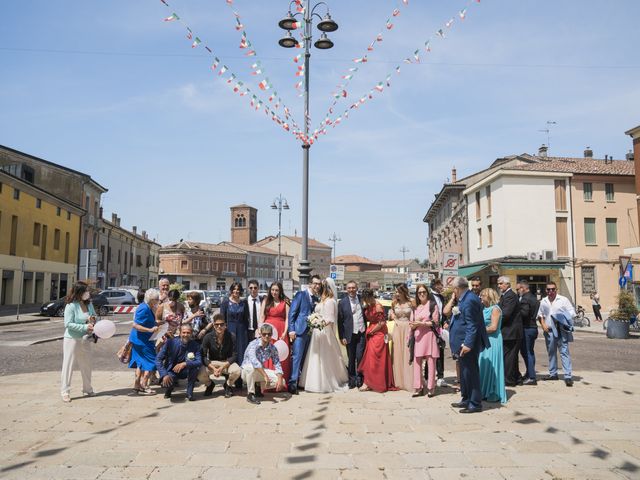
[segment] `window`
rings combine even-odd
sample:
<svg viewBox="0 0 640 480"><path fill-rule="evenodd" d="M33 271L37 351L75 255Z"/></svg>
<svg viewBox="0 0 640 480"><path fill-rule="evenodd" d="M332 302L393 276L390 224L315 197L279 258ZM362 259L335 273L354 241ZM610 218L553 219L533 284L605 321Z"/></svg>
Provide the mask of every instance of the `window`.
<svg viewBox="0 0 640 480"><path fill-rule="evenodd" d="M556 227L557 255L560 257L568 257L568 238L567 217L556 217Z"/></svg>
<svg viewBox="0 0 640 480"><path fill-rule="evenodd" d="M121 263L121 250L118 250L118 257L117 262L119 266Z"/></svg>
<svg viewBox="0 0 640 480"><path fill-rule="evenodd" d="M85 203L84 207L87 211L89 210L90 198L88 195L85 198Z"/></svg>
<svg viewBox="0 0 640 480"><path fill-rule="evenodd" d="M69 258L70 238L70 234L71 233L67 232L65 234L65 254L64 261L65 263L69 263Z"/></svg>
<svg viewBox="0 0 640 480"><path fill-rule="evenodd" d="M126 250L124 253L124 266L125 267L124 269L126 273L126 268L128 260L128 253Z"/></svg>
<svg viewBox="0 0 640 480"><path fill-rule="evenodd" d="M247 276L251 276L251 269L249 266L247 269Z"/></svg>
<svg viewBox="0 0 640 480"><path fill-rule="evenodd" d="M181 269L187 269L188 267L188 261L186 260L181 260Z"/></svg>
<svg viewBox="0 0 640 480"><path fill-rule="evenodd" d="M207 261L203 261L202 264L202 270L204 271L208 271L208 267L209 265Z"/></svg>
<svg viewBox="0 0 640 480"><path fill-rule="evenodd" d="M477 229L478 241L477 247L478 249L482 248L482 229L480 228Z"/></svg>
<svg viewBox="0 0 640 480"><path fill-rule="evenodd" d="M480 197L480 193L478 190L475 194L476 212L476 220L480 220L481 218L481 212Z"/></svg>
<svg viewBox="0 0 640 480"><path fill-rule="evenodd" d="M33 238L33 245L36 246L40 246L41 234L41 224L36 222L34 223Z"/></svg>
<svg viewBox="0 0 640 480"><path fill-rule="evenodd" d="M71 220L71 212L68 211L67 214L67 220Z"/></svg>
<svg viewBox="0 0 640 480"><path fill-rule="evenodd" d="M613 202L615 201L614 196L614 185L611 183L605 183L605 189L606 201L609 202Z"/></svg>
<svg viewBox="0 0 640 480"><path fill-rule="evenodd" d="M592 183L583 183L583 200L585 201L589 201L589 202L593 200L593 188Z"/></svg>
<svg viewBox="0 0 640 480"><path fill-rule="evenodd" d="M107 250L107 262L109 262L110 263L112 259L112 254L110 245Z"/></svg>
<svg viewBox="0 0 640 480"><path fill-rule="evenodd" d="M493 241L492 243L493 238L492 233L492 225L488 225L487 228L487 234L488 232L487 239L487 247L492 246Z"/></svg>
<svg viewBox="0 0 640 480"><path fill-rule="evenodd" d="M218 271L218 262L212 262L212 270L214 271Z"/></svg>
<svg viewBox="0 0 640 480"><path fill-rule="evenodd" d="M54 250L59 250L60 248L60 237L61 233L59 229L55 229L54 232L54 242L53 246Z"/></svg>
<svg viewBox="0 0 640 480"><path fill-rule="evenodd" d="M487 201L487 217L491 216L492 207L491 200L491 186L487 186L485 189L485 193Z"/></svg>
<svg viewBox="0 0 640 480"><path fill-rule="evenodd" d="M607 245L618 245L617 228L617 218L606 218L606 227Z"/></svg>
<svg viewBox="0 0 640 480"><path fill-rule="evenodd" d="M18 189L14 189L13 195L13 199L15 200L19 200L20 196L20 190Z"/></svg>
<svg viewBox="0 0 640 480"><path fill-rule="evenodd" d="M61 216L61 208L59 207L57 207L56 211L56 215L59 216Z"/></svg>
<svg viewBox="0 0 640 480"><path fill-rule="evenodd" d="M230 270L231 272L235 272L237 271L236 268L236 263L231 263L230 266Z"/></svg>
<svg viewBox="0 0 640 480"><path fill-rule="evenodd" d="M41 209L42 202L41 199L37 198L36 199L36 207L37 209Z"/></svg>
<svg viewBox="0 0 640 480"><path fill-rule="evenodd" d="M581 275L582 291L583 295L591 294L596 292L596 281L595 266L581 266Z"/></svg>
<svg viewBox="0 0 640 480"><path fill-rule="evenodd" d="M142 260L141 255L136 255L136 267L142 267Z"/></svg>
<svg viewBox="0 0 640 480"><path fill-rule="evenodd" d="M14 215L12 215L11 232L10 243L10 247L9 254L15 256L16 254L17 235L18 223L18 217Z"/></svg>
<svg viewBox="0 0 640 480"><path fill-rule="evenodd" d="M47 225L43 225L42 228L42 237L41 256L41 260L45 260L46 259L47 249Z"/></svg>
<svg viewBox="0 0 640 480"><path fill-rule="evenodd" d="M193 263L193 270L195 271L199 270L199 262L198 260L194 260Z"/></svg>
<svg viewBox="0 0 640 480"><path fill-rule="evenodd" d="M567 211L566 198L566 187L565 180L554 180L555 200L555 205L556 211Z"/></svg>
<svg viewBox="0 0 640 480"><path fill-rule="evenodd" d="M103 265L105 260L105 247L104 245L100 247L101 255L101 262ZM102 268L104 268L104 265L103 266Z"/></svg>
<svg viewBox="0 0 640 480"><path fill-rule="evenodd" d="M596 231L595 218L584 218L584 227L585 245L596 245Z"/></svg>
<svg viewBox="0 0 640 480"><path fill-rule="evenodd" d="M228 272L229 268L228 270L228 262L223 262L222 269L224 272Z"/></svg>

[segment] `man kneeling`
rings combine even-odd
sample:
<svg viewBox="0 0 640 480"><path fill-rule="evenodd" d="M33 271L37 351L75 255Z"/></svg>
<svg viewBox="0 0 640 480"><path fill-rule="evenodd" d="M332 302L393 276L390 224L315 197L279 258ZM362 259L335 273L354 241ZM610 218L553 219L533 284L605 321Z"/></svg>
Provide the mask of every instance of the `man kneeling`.
<svg viewBox="0 0 640 480"><path fill-rule="evenodd" d="M237 353L235 336L227 330L224 317L220 314L216 314L213 318L213 325L214 331L206 334L202 342L202 353L204 366L201 367L198 377L199 381L207 386L204 395L211 396L215 385L210 376L219 378L225 376L224 389L224 395L226 399L233 395L233 386L241 374L241 368L236 364Z"/></svg>
<svg viewBox="0 0 640 480"><path fill-rule="evenodd" d="M191 324L183 324L180 329L180 338L170 338L162 347L156 357L156 367L160 376L162 386L166 388L164 398L171 398L172 392L176 384L177 379L187 379L187 386L186 393L188 401L193 401L193 391L196 379L202 363L200 350L200 346L192 337L193 330Z"/></svg>
<svg viewBox="0 0 640 480"><path fill-rule="evenodd" d="M257 405L261 402L255 397L263 397L262 388L275 388L277 392L284 390L285 383L283 377L283 372L277 349L270 342L273 331L271 325L267 324L263 324L260 328L260 336L249 344L245 352L242 367L242 377L247 386L248 395L247 401ZM263 366L268 359L272 360L275 370L265 369Z"/></svg>

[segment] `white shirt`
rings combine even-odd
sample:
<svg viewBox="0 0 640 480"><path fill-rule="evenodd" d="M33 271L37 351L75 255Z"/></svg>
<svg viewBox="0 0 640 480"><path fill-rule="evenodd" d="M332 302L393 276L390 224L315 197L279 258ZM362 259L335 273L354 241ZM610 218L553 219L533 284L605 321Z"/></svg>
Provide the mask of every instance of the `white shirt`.
<svg viewBox="0 0 640 480"><path fill-rule="evenodd" d="M553 320L550 316L563 312L567 317L572 318L576 315L574 307L566 297L558 294L553 302L550 302L549 297L545 297L541 300L538 312L537 317L543 317L547 326L551 329L553 326Z"/></svg>
<svg viewBox="0 0 640 480"><path fill-rule="evenodd" d="M354 297L349 296L349 298L353 319L353 333L355 334L360 333L365 331L365 328L363 312L359 301L357 295Z"/></svg>
<svg viewBox="0 0 640 480"><path fill-rule="evenodd" d="M253 302L255 301L256 308L256 312L258 316L255 323L259 325L260 308L261 310L260 299L258 296L254 297L249 295L248 299L249 313L249 325L248 329L253 331Z"/></svg>

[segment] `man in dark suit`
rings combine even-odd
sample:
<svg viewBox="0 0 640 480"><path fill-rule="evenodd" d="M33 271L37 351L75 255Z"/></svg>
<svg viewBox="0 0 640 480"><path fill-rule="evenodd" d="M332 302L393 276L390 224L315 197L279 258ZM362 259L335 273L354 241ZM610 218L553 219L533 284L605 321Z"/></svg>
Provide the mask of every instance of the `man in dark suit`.
<svg viewBox="0 0 640 480"><path fill-rule="evenodd" d="M512 387L523 381L519 379L518 364L518 356L523 334L522 320L520 317L520 305L518 296L511 288L510 278L506 276L502 276L498 278L497 285L501 294L499 306L502 311L502 326L501 331L503 339L503 350L505 377L505 384Z"/></svg>
<svg viewBox="0 0 640 480"><path fill-rule="evenodd" d="M290 305L288 320L288 329L290 341L292 344L292 369L288 389L291 394L298 394L298 389L297 384L305 358L308 341L308 331L307 320L310 314L313 313L316 303L319 301L318 296L322 287L322 283L319 275L312 275L308 289L302 290L295 295Z"/></svg>
<svg viewBox="0 0 640 480"><path fill-rule="evenodd" d="M164 398L171 398L172 392L177 382L177 379L187 379L186 397L190 401L194 401L193 391L199 370L202 365L201 350L200 344L192 339L193 327L189 324L182 324L180 330L180 338L175 337L168 340L162 347L156 357L156 367L160 376L162 386L166 388Z"/></svg>
<svg viewBox="0 0 640 480"><path fill-rule="evenodd" d="M261 306L262 298L259 294L259 284L257 280L253 279L248 282L249 295L246 297L245 309L244 313L248 327L248 340L250 342L257 338L259 314Z"/></svg>
<svg viewBox="0 0 640 480"><path fill-rule="evenodd" d="M482 397L478 359L480 352L490 346L483 318L483 308L479 298L468 289L468 280L463 277L456 277L453 282L453 295L458 301L457 306L453 307L450 329L450 344L453 357L459 359L460 369L460 385L462 398L459 402L451 403L452 407L461 408L460 413L474 413L482 411Z"/></svg>
<svg viewBox="0 0 640 480"><path fill-rule="evenodd" d="M537 385L536 377L534 344L538 336L537 319L537 314L539 307L539 303L535 295L532 294L529 289L529 284L527 280L522 280L519 282L520 304L520 315L523 326L523 338L520 347L520 353L526 365L526 377L523 382L524 385Z"/></svg>
<svg viewBox="0 0 640 480"><path fill-rule="evenodd" d="M360 362L364 353L365 343L365 334L366 326L360 297L357 293L357 283L351 280L346 287L348 295L340 300L338 304L338 330L340 341L347 348L348 364L349 388L361 387L363 383L363 377L362 373L357 372L357 366Z"/></svg>

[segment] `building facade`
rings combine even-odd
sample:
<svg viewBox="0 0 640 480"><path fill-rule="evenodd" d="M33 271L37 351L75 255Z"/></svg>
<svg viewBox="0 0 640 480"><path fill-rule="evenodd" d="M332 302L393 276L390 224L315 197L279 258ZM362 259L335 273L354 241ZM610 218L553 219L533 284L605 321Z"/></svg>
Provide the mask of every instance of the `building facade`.
<svg viewBox="0 0 640 480"><path fill-rule="evenodd" d="M314 239L309 238L308 243L308 258L312 270L311 275L317 274L324 278L328 277L331 263L331 247ZM302 251L302 237L288 236L283 235L281 238L281 252L285 255L292 258L291 272L294 282L299 282L299 274L298 269ZM274 251L278 251L278 236L269 236L259 241L256 245L268 248Z"/></svg>
<svg viewBox="0 0 640 480"><path fill-rule="evenodd" d="M257 209L246 204L243 204L230 207L230 213L231 243L250 245L257 243Z"/></svg>
<svg viewBox="0 0 640 480"><path fill-rule="evenodd" d="M78 248L81 219L84 211L75 204L37 187L32 183L0 169L0 305L32 304L46 302L66 295L69 287L75 282L78 257Z"/></svg>
<svg viewBox="0 0 640 480"><path fill-rule="evenodd" d="M240 282L246 285L246 253L242 252L237 248L232 246L197 242L183 242L161 247L159 252L160 256L160 264L159 277L166 277L173 283L180 283L187 289L216 290L228 290L232 282Z"/></svg>
<svg viewBox="0 0 640 480"><path fill-rule="evenodd" d="M343 265L345 268L345 272L353 272L376 271L381 271L382 268L382 264L362 256L354 255L344 255L335 257L333 261L335 265Z"/></svg>
<svg viewBox="0 0 640 480"><path fill-rule="evenodd" d="M144 289L157 286L158 282L159 254L160 245L150 239L145 230L138 234L136 225L130 231L121 226L121 219L113 212L111 222L101 218L100 245L98 256L98 272L97 286L103 288L125 286L138 286Z"/></svg>
<svg viewBox="0 0 640 480"><path fill-rule="evenodd" d="M277 277L277 269L278 253L272 249L255 245L249 245L226 242L219 244L229 246L246 255L246 281L253 279L258 281L260 289L267 290ZM292 265L293 259L290 255L280 254L280 281L288 280L292 280Z"/></svg>

